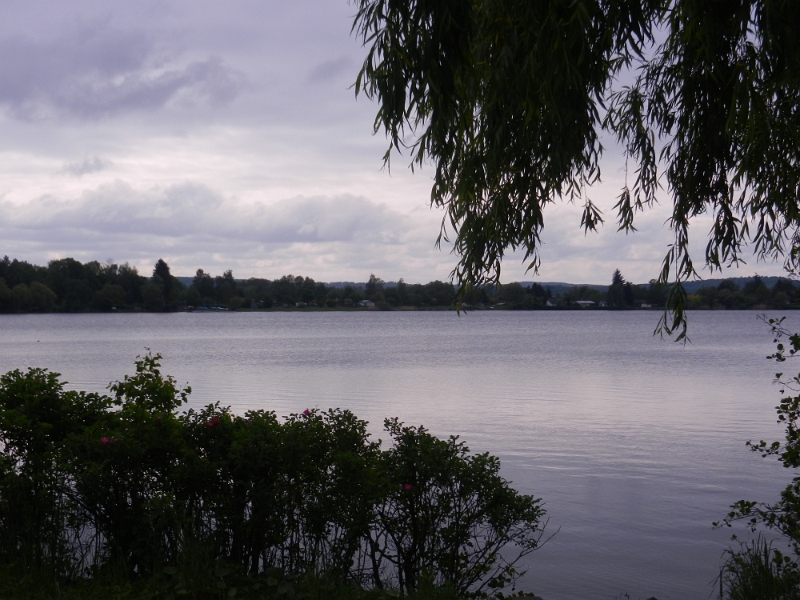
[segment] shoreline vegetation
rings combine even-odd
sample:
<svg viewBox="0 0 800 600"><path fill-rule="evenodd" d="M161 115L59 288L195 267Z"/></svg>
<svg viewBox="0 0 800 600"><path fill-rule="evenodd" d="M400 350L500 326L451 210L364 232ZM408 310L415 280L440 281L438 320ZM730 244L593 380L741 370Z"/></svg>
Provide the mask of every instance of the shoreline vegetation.
<svg viewBox="0 0 800 600"><path fill-rule="evenodd" d="M125 264L91 262L83 263L71 258L50 261L47 266L39 266L5 256L0 262L0 313L160 312L233 310L237 311L424 310L664 310L669 294L668 286L652 281L647 284L634 284L625 280L619 270L613 273L610 285L541 284L530 282L480 286L469 290L462 298L457 298L454 285L437 280L424 284L409 284L404 281L386 282L372 274L365 283L321 283L307 277L288 275L272 280L260 278L235 279L231 269L216 277L199 268L193 278L175 277L163 258L157 261L150 277L141 275L135 267ZM787 278L763 278L755 277L689 283L684 308L701 310L800 309L800 287Z"/></svg>
<svg viewBox="0 0 800 600"><path fill-rule="evenodd" d="M198 409L181 409L191 391L160 371L159 354L138 358L135 373L109 386L110 395L64 390L58 374L35 368L0 375L0 598L208 598L386 600L401 597L424 600L503 599L522 574L518 562L547 541L545 512L540 499L517 492L500 474L500 460L488 453L474 454L456 436L440 440L423 427L407 426L395 419L385 419L386 444L371 438L366 423L345 409L301 409L281 419L272 411L257 410L238 415L217 403Z"/></svg>

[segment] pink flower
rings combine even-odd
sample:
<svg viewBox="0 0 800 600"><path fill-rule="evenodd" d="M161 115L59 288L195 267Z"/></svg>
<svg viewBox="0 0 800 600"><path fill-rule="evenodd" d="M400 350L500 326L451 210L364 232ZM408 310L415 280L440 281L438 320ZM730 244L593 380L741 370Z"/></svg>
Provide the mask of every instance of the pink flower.
<svg viewBox="0 0 800 600"><path fill-rule="evenodd" d="M107 437L102 437L100 440L100 441L102 445L106 445L110 443L112 441Z"/></svg>
<svg viewBox="0 0 800 600"><path fill-rule="evenodd" d="M215 416L215 417L206 423L206 427L212 427L220 424L221 422L219 418L220 417Z"/></svg>
<svg viewBox="0 0 800 600"><path fill-rule="evenodd" d="M405 491L409 491L413 489L413 486L414 485L406 483L408 484L404 484L403 488Z"/></svg>
<svg viewBox="0 0 800 600"><path fill-rule="evenodd" d="M309 409L305 409L302 414L306 416L309 416L311 414Z"/></svg>

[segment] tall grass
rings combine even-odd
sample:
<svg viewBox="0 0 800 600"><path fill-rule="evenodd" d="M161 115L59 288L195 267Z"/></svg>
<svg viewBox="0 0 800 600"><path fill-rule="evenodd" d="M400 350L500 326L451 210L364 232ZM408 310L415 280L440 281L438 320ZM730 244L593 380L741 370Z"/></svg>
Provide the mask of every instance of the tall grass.
<svg viewBox="0 0 800 600"><path fill-rule="evenodd" d="M754 540L742 544L739 550L728 550L719 581L721 598L725 600L800 600L800 575L796 563L775 548L760 535Z"/></svg>

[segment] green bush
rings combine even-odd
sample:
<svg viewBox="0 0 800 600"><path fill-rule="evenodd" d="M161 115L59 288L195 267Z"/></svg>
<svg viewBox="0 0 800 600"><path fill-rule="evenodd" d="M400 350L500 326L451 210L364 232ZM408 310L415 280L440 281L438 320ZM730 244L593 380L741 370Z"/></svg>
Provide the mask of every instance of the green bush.
<svg viewBox="0 0 800 600"><path fill-rule="evenodd" d="M80 554L81 538L84 532L74 492L74 479L64 459L71 439L104 417L110 404L107 398L94 394L64 390L56 375L40 369L30 369L26 374L16 369L0 377L0 517L0 564L14 564L23 576L52 578L58 575L74 574L76 552Z"/></svg>
<svg viewBox="0 0 800 600"><path fill-rule="evenodd" d="M386 570L387 575L374 578L378 587L389 584L403 592L415 591L420 585L451 586L460 594L483 592L485 588L499 589L511 582L516 574L515 563L537 547L541 520L544 512L537 499L515 492L499 474L500 464L497 458L486 454L470 455L467 447L454 436L445 441L434 437L423 427L407 427L393 418L384 424L395 444L381 456L381 469L388 485L381 502L376 505L376 517L370 541L374 573L382 573L387 564L396 568ZM513 561L499 552L508 545L516 547Z"/></svg>
<svg viewBox="0 0 800 600"><path fill-rule="evenodd" d="M176 488L178 471L183 462L191 459L193 452L185 442L181 424L176 411L186 399L191 389L180 390L171 377L162 377L157 358L149 355L136 362L136 374L110 386L114 396L109 402L118 410L106 411L103 416L71 438L66 460L75 483L74 490L81 508L81 518L90 522L94 533L93 545L88 551L93 566L112 565L140 575L150 575L160 570L166 562L175 561L178 545L177 537Z"/></svg>
<svg viewBox="0 0 800 600"><path fill-rule="evenodd" d="M280 420L270 411L250 411L239 417L218 404L180 412L190 392L160 372L159 355L136 360L136 373L110 386L111 396L64 391L57 375L40 369L12 372L0 377L0 568L18 578L70 582L107 577L159 586L195 596L262 585L288 590L311 577L363 590L396 590L403 594L448 590L441 593L487 597L517 579L516 562L538 546L544 512L537 499L517 493L499 474L500 460L487 454L472 455L458 439L438 440L422 427L407 427L395 420L385 422L392 444L385 450L368 436L366 423L345 410L307 410Z"/></svg>

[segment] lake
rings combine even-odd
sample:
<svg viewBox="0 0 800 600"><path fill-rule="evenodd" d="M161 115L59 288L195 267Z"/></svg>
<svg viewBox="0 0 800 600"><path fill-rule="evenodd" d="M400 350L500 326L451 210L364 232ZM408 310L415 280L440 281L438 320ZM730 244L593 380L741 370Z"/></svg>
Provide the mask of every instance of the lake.
<svg viewBox="0 0 800 600"><path fill-rule="evenodd" d="M0 372L37 365L61 373L71 388L98 392L133 369L133 359L148 348L163 355L163 371L192 386L192 406L218 401L240 413L252 408L275 410L280 416L314 407L342 407L369 421L375 437L381 437L383 418L395 416L409 424L423 424L438 436L460 435L473 451L488 451L502 458L504 476L520 491L544 498L553 539L529 557L520 587L551 600L621 598L708 599L732 530L714 531L711 526L736 499L774 500L793 475L774 460L761 459L743 445L747 439L781 439L774 409L780 396L772 381L778 366L763 358L774 349L768 329L753 312L691 312L689 345L653 338L658 312L484 312L458 316L452 312L320 312L28 315L0 315Z"/></svg>

